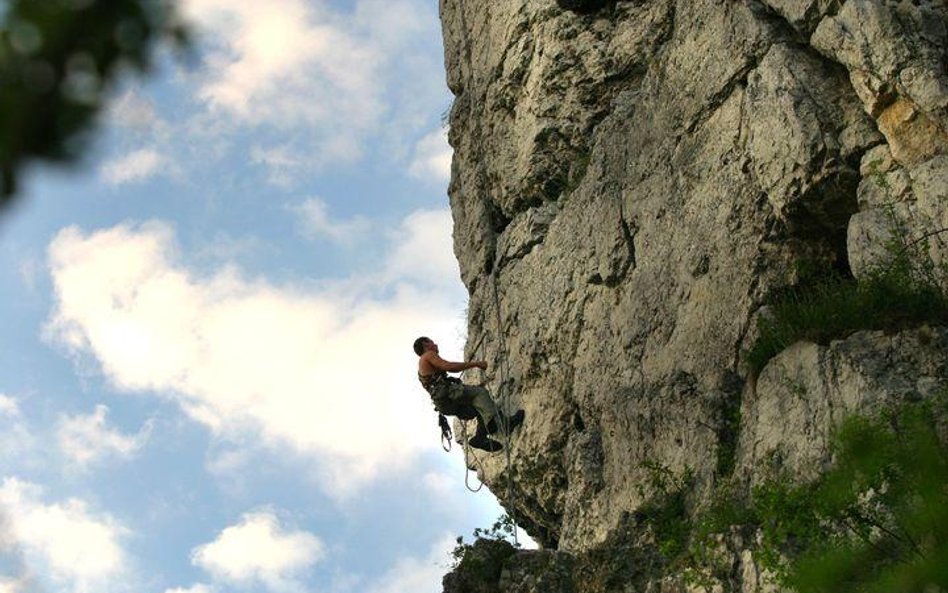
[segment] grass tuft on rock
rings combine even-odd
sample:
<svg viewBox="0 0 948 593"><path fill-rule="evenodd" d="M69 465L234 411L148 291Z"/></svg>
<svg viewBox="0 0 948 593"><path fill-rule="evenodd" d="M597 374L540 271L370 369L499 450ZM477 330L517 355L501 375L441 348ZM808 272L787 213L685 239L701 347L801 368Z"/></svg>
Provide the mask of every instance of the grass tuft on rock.
<svg viewBox="0 0 948 593"><path fill-rule="evenodd" d="M889 264L879 268L864 279L856 280L837 274L832 274L803 288L793 289L771 306L770 314L761 318L758 323L759 338L746 355L746 361L752 373L759 373L771 358L797 341L804 340L827 345L831 340L845 337L858 330L897 330L929 323L948 323L948 297L938 284L936 271L929 261L920 264L906 249L898 249Z"/></svg>

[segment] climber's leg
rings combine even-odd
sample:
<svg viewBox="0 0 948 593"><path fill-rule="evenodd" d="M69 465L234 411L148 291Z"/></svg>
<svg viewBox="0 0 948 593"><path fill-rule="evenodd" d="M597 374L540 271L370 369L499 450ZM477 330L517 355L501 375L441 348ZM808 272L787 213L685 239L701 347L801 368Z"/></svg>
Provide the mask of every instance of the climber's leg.
<svg viewBox="0 0 948 593"><path fill-rule="evenodd" d="M467 441L472 447L495 453L503 448L502 444L490 438L488 435L487 429L479 415L477 417L477 429L474 436Z"/></svg>
<svg viewBox="0 0 948 593"><path fill-rule="evenodd" d="M498 416L498 411L496 405L490 395L489 391L485 387L470 385L463 385L464 399L477 410L479 416L481 421L488 432L495 432L496 426L495 420Z"/></svg>
<svg viewBox="0 0 948 593"><path fill-rule="evenodd" d="M499 451L503 446L488 437L491 426L496 427L497 409L487 389L479 386L455 384L450 386L450 398L459 418L477 418L477 429L475 435L469 440L470 446L489 451Z"/></svg>

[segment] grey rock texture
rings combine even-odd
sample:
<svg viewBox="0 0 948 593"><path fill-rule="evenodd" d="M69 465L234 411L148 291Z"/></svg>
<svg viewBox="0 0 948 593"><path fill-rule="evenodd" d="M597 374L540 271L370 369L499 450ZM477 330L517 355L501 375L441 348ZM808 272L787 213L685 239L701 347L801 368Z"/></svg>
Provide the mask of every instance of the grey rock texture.
<svg viewBox="0 0 948 593"><path fill-rule="evenodd" d="M887 335L882 332L860 332L826 346L801 342L782 352L765 367L757 381L755 390L744 399L742 413L743 426L738 449L738 473L754 484L766 476L759 469L776 463L802 480L813 479L831 460L829 441L831 431L850 415L878 413L886 406L902 401L918 401L948 390L948 328L924 328Z"/></svg>
<svg viewBox="0 0 948 593"><path fill-rule="evenodd" d="M455 151L449 193L455 224L455 251L470 295L468 357L488 359L492 373L488 385L508 409L525 408L528 422L509 439L510 467L503 454L488 457L481 477L523 527L546 548L576 555L601 548L649 496L645 467L651 463L695 475L698 496L722 477L737 438L728 419L737 406L747 413L739 437L738 471L748 471L766 446L767 399L780 397L769 366L754 387L741 355L755 337L755 319L775 294L799 281L801 269L812 267L866 273L884 260L893 227L913 240L947 226L948 144L947 11L942 1L824 0L675 0L592 2L544 0L441 0L448 83L456 98L451 111L449 139ZM830 399L890 381L848 372L818 388ZM814 345L793 349L793 356L809 356L800 368L843 355ZM936 261L946 261L940 233L923 243ZM898 371L913 375L932 362L919 354ZM675 590L676 584L651 584L652 590ZM911 333L891 348L909 348ZM759 578L747 563L748 580Z"/></svg>
<svg viewBox="0 0 948 593"><path fill-rule="evenodd" d="M863 156L862 167L863 177L858 189L859 211L849 219L847 235L848 255L851 269L858 279L890 264L893 254L893 245L909 251L914 257L928 259L937 271L948 267L948 155L939 155L913 166L903 166L894 160L887 144L881 145L869 151Z"/></svg>
<svg viewBox="0 0 948 593"><path fill-rule="evenodd" d="M442 583L444 593L495 593L499 592L498 585L505 563L516 551L513 546L504 540L484 539L478 539L464 552L464 562L456 567L444 577Z"/></svg>
<svg viewBox="0 0 948 593"><path fill-rule="evenodd" d="M626 520L600 545L583 551L573 553L549 550L517 550L506 541L486 540L477 542L456 568L443 579L444 593L606 593L620 591L638 591L650 586L657 592L677 590L671 581L649 584L649 577L661 561L649 533L639 529L633 520Z"/></svg>
<svg viewBox="0 0 948 593"><path fill-rule="evenodd" d="M810 39L815 48L847 68L854 88L870 114L877 119L879 128L892 148L893 156L905 166L923 161L948 149L948 74L945 67L945 49L948 45L948 27L944 2L882 2L874 0L847 0L837 13L822 20Z"/></svg>

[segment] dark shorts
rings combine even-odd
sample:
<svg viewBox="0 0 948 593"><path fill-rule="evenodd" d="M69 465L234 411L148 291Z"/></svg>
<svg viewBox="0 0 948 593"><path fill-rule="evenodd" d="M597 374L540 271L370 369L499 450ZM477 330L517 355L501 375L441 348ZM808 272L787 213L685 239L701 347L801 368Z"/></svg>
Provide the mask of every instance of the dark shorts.
<svg viewBox="0 0 948 593"><path fill-rule="evenodd" d="M440 413L457 417L464 420L475 419L479 413L485 421L490 421L496 413L496 409L488 391L484 387L455 383L449 383L438 386L432 395L432 400Z"/></svg>

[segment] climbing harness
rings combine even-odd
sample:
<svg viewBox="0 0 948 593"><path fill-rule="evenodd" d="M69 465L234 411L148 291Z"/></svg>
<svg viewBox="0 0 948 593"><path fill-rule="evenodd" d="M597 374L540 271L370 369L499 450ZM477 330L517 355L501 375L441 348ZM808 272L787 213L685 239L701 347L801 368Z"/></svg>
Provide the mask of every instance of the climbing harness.
<svg viewBox="0 0 948 593"><path fill-rule="evenodd" d="M438 417L438 421L441 431L441 436L442 448L447 452L451 452L451 444L453 435L449 424L446 417L441 413L439 411Z"/></svg>

